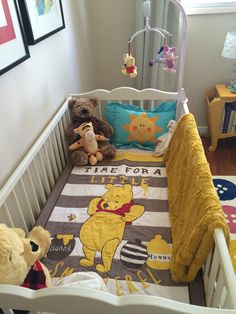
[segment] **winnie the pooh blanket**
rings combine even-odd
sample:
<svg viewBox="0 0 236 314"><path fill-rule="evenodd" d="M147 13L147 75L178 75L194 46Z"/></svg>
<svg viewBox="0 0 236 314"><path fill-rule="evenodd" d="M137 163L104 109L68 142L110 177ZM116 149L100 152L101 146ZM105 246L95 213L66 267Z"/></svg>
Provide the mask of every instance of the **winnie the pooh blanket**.
<svg viewBox="0 0 236 314"><path fill-rule="evenodd" d="M118 296L130 294L145 294L162 296L175 300L189 303L189 293L187 284L173 282L169 270L172 250L170 224L168 210L166 169L163 163L146 161L117 160L108 162L104 161L95 166L91 166L68 168L66 183L59 182L60 193L53 195L39 219L38 224L42 225L51 232L53 240L48 255L43 261L51 271L51 276L56 280L77 271L95 271L102 277L109 291Z"/></svg>

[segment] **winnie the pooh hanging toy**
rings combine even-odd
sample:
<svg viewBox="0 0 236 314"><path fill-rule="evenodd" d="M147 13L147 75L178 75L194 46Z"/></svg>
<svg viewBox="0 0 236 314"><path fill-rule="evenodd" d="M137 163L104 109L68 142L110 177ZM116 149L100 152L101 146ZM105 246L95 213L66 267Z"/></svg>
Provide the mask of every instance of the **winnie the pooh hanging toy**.
<svg viewBox="0 0 236 314"><path fill-rule="evenodd" d="M125 75L129 75L131 79L132 78L135 78L137 75L137 68L135 64L135 59L131 54L125 53L124 56L124 63L122 67L122 73Z"/></svg>

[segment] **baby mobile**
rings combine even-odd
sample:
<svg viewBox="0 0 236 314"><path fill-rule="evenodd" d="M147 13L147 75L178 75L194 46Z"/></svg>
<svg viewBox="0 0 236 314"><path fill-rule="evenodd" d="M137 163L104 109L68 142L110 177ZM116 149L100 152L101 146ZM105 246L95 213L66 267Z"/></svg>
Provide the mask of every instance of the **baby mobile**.
<svg viewBox="0 0 236 314"><path fill-rule="evenodd" d="M164 44L159 50L155 58L149 62L149 66L153 66L156 63L165 64L164 70L170 72L176 72L175 65L175 60L179 57L175 56L176 51L176 47L169 47L166 42L167 36L172 36L167 30L159 28L151 28L149 23L150 15L150 0L145 0L143 4L143 8L145 21L145 27L132 35L128 41L128 53L124 53L124 62L122 68L122 73L125 75L129 75L130 78L135 78L137 75L137 67L135 64L135 59L131 53L131 43L136 36L144 32L149 31L153 31L159 33L164 39Z"/></svg>

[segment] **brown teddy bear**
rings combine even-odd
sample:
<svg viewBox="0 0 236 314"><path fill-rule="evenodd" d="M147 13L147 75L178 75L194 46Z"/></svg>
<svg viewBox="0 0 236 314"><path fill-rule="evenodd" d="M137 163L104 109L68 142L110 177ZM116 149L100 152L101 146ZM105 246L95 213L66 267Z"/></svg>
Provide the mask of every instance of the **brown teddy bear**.
<svg viewBox="0 0 236 314"><path fill-rule="evenodd" d="M0 284L8 284L17 285L35 290L52 286L51 285L51 278L48 270L39 260L45 256L49 249L51 242L50 233L40 226L34 227L26 239L25 232L19 228L9 228L4 224L0 224Z"/></svg>
<svg viewBox="0 0 236 314"><path fill-rule="evenodd" d="M95 108L97 104L96 100L91 99L87 98L71 98L68 103L71 121L66 131L66 136L69 146L75 142L80 140L80 135L75 133L73 129L77 129L82 123L92 122L94 133L98 135L102 135L107 138L109 138L113 135L114 131L110 124L103 120L95 117ZM89 162L87 153L85 152L83 148L78 148L80 149L74 151L71 156L71 160L75 166L80 166L87 165ZM113 159L116 152L116 148L112 145L107 142L99 142L99 149L102 154L104 159Z"/></svg>

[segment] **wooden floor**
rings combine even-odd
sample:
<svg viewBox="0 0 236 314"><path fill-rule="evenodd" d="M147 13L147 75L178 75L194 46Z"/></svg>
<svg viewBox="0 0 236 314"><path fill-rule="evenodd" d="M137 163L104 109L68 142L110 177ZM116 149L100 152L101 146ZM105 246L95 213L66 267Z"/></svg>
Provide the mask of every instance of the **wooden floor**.
<svg viewBox="0 0 236 314"><path fill-rule="evenodd" d="M223 139L218 141L218 145L215 151L211 153L208 149L210 145L210 138L204 137L203 136L202 140L205 151L206 157L210 165L211 171L213 175L232 175L232 176L236 175L236 137L232 138Z"/></svg>

